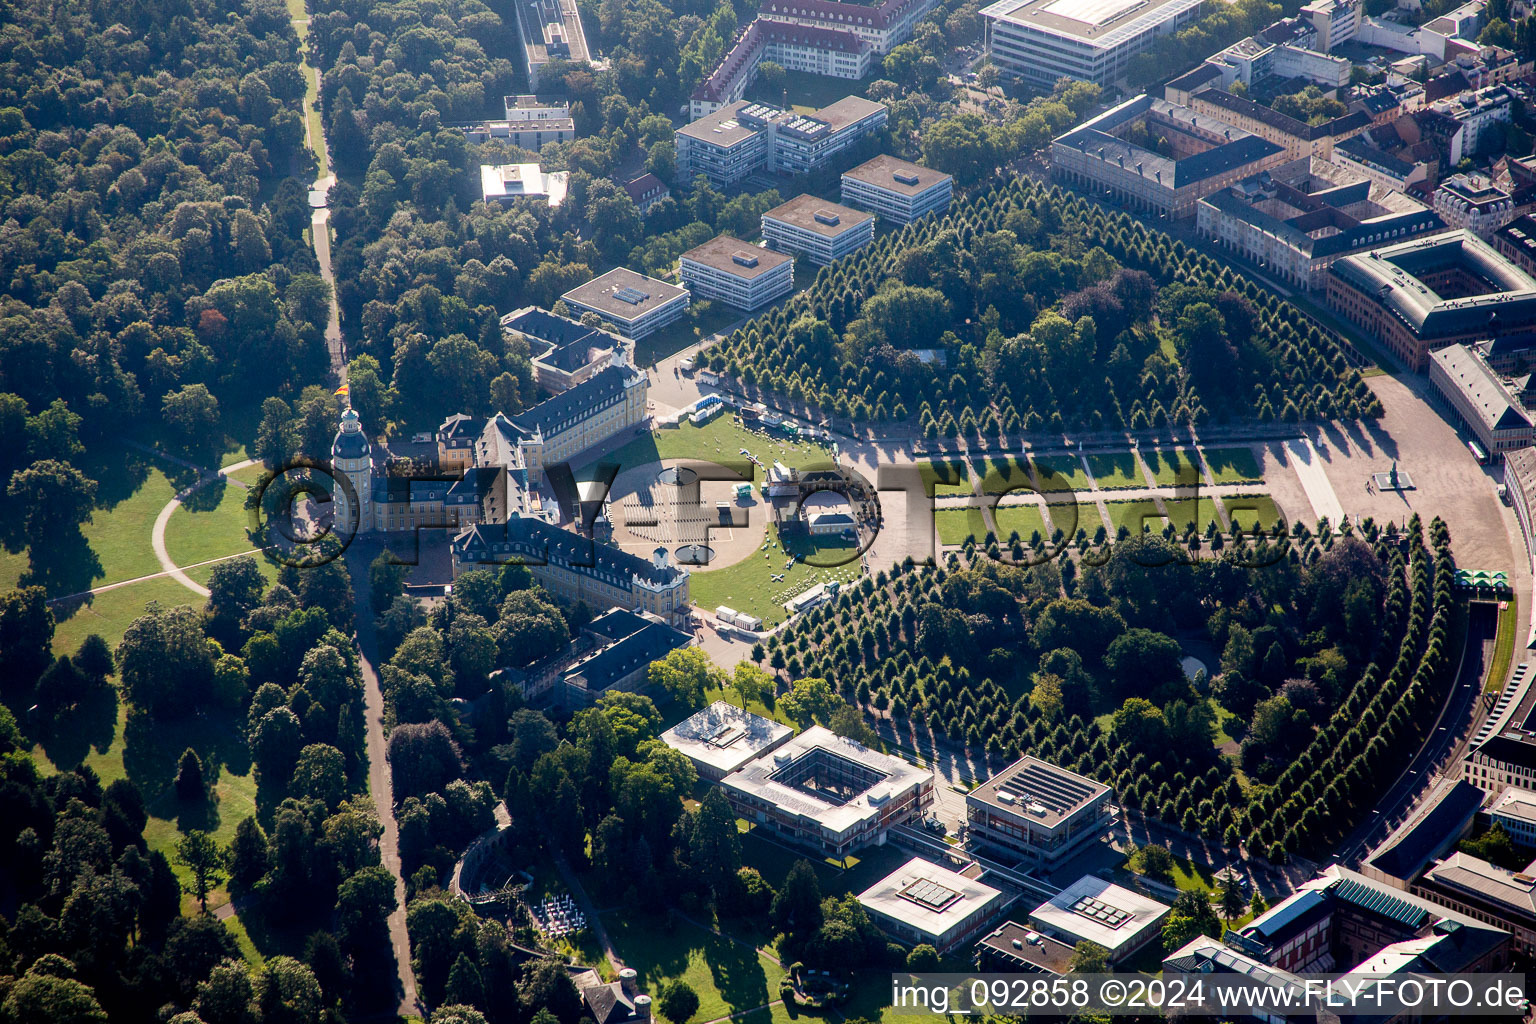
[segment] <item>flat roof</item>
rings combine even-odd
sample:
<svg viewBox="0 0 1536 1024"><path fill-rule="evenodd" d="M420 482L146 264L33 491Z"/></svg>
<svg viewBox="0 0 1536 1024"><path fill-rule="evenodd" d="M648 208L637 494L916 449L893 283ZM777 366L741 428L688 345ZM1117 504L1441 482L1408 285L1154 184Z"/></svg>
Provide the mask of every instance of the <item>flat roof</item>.
<svg viewBox="0 0 1536 1024"><path fill-rule="evenodd" d="M757 246L728 235L722 234L682 254L681 258L696 262L747 281L752 280L787 263L793 263L793 256Z"/></svg>
<svg viewBox="0 0 1536 1024"><path fill-rule="evenodd" d="M856 95L849 95L827 106L813 112L811 116L827 123L834 132L888 110L885 104Z"/></svg>
<svg viewBox="0 0 1536 1024"><path fill-rule="evenodd" d="M843 173L842 178L865 183L908 196L917 195L951 178L950 175L886 154L882 154ZM897 180L897 174L908 180Z"/></svg>
<svg viewBox="0 0 1536 1024"><path fill-rule="evenodd" d="M549 30L553 27L558 27L558 35L570 50L567 59L576 62L584 62L590 59L583 28L575 0L520 0L514 5L526 60L529 65L544 63L552 59L549 49L553 37Z"/></svg>
<svg viewBox="0 0 1536 1024"><path fill-rule="evenodd" d="M669 746L687 755L692 760L710 765L724 774L735 770L792 734L793 728L722 701L715 702L662 733L660 738Z"/></svg>
<svg viewBox="0 0 1536 1024"><path fill-rule="evenodd" d="M814 726L777 749L744 765L721 781L724 786L816 822L835 835L842 834L877 812L889 801L932 781L933 774L900 758L871 749L820 726ZM872 783L841 803L829 794L824 797L805 786L792 784L789 769L813 757L830 757L849 762L866 773Z"/></svg>
<svg viewBox="0 0 1536 1024"><path fill-rule="evenodd" d="M859 902L868 909L935 938L941 938L954 927L973 915L996 906L1004 897L1000 890L920 857L913 857L897 869L859 894Z"/></svg>
<svg viewBox="0 0 1536 1024"><path fill-rule="evenodd" d="M1072 814L1110 792L1108 786L1030 755L1026 755L967 794L967 802L974 802L1036 821L1047 827L1053 827Z"/></svg>
<svg viewBox="0 0 1536 1024"><path fill-rule="evenodd" d="M769 105L738 99L676 130L676 134L707 142L717 146L726 147L739 143L757 134L761 129L759 125L750 124L739 119L740 112L749 108L762 107L771 110L778 110Z"/></svg>
<svg viewBox="0 0 1536 1024"><path fill-rule="evenodd" d="M1030 912L1030 920L1038 926L1048 928L1079 941L1093 941L1111 951L1136 944L1141 935L1149 929L1159 928L1170 907L1148 897L1095 876L1085 876Z"/></svg>
<svg viewBox="0 0 1536 1024"><path fill-rule="evenodd" d="M1000 0L981 10L984 17L1052 35L1087 42L1098 48L1107 48L1152 31L1158 26L1200 6L1204 0Z"/></svg>
<svg viewBox="0 0 1536 1024"><path fill-rule="evenodd" d="M687 290L619 266L563 294L562 299L596 310L602 315L619 322L632 322L677 299L689 295Z"/></svg>
<svg viewBox="0 0 1536 1024"><path fill-rule="evenodd" d="M835 238L873 219L873 214L824 200L810 194L803 194L763 214L764 218L786 224L830 238Z"/></svg>
<svg viewBox="0 0 1536 1024"><path fill-rule="evenodd" d="M1490 816L1496 814L1536 825L1536 793L1518 786L1508 786L1489 809Z"/></svg>
<svg viewBox="0 0 1536 1024"><path fill-rule="evenodd" d="M543 198L552 207L559 206L566 197L569 173L561 171L544 173L537 162L499 165L480 165L482 196L487 201L511 198Z"/></svg>
<svg viewBox="0 0 1536 1024"><path fill-rule="evenodd" d="M1476 897L1486 904L1497 905L1527 921L1536 921L1536 878L1524 872L1512 872L1459 851L1438 862L1424 874L1425 881L1435 883L1439 888Z"/></svg>
<svg viewBox="0 0 1536 1024"><path fill-rule="evenodd" d="M1366 863L1392 877L1407 880L1416 877L1428 863L1459 837L1481 807L1483 792L1477 787L1460 778L1440 780L1401 825L1366 858Z"/></svg>
<svg viewBox="0 0 1536 1024"><path fill-rule="evenodd" d="M1042 934L1031 927L1009 920L977 942L977 947L989 949L1004 958L1026 962L1043 971L1060 975L1068 972L1075 951L1074 947Z"/></svg>

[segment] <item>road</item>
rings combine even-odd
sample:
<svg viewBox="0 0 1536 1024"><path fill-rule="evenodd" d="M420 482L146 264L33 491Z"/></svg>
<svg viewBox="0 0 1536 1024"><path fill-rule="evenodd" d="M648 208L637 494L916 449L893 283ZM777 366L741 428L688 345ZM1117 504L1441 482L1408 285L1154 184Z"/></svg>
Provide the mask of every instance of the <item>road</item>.
<svg viewBox="0 0 1536 1024"><path fill-rule="evenodd" d="M390 942L397 966L399 1003L398 1012L402 1018L421 1015L411 958L410 944L406 927L405 896L397 823L393 811L393 791L383 727L385 706L375 667L379 655L367 587L369 561L375 553L370 546L355 544L348 550L347 565L354 583L355 608L360 668L365 690L366 735L369 793L383 831L379 844L382 865L394 876L395 904L386 920Z"/></svg>

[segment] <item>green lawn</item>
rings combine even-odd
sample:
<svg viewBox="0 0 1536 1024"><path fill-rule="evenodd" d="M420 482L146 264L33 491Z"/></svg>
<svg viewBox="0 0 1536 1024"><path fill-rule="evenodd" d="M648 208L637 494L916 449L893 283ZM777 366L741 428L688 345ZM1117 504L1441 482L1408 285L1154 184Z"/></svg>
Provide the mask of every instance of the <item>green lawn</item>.
<svg viewBox="0 0 1536 1024"><path fill-rule="evenodd" d="M1011 457L989 457L977 467L982 476L982 493L989 495L1001 495L1018 491L1034 491L1034 484L1027 464L1023 459Z"/></svg>
<svg viewBox="0 0 1536 1024"><path fill-rule="evenodd" d="M1497 692L1502 689L1513 657L1518 613L1518 597L1512 596L1500 603L1494 655L1485 683L1485 692Z"/></svg>
<svg viewBox="0 0 1536 1024"><path fill-rule="evenodd" d="M747 314L718 302L699 301L691 304L685 317L635 343L634 364L641 367L651 367L658 361L674 354L746 318Z"/></svg>
<svg viewBox="0 0 1536 1024"><path fill-rule="evenodd" d="M967 538L974 536L979 543L986 535L987 530L981 509L976 507L969 508L939 509L934 511L934 518L940 542L945 545L963 545Z"/></svg>
<svg viewBox="0 0 1536 1024"><path fill-rule="evenodd" d="M1169 518L1174 524L1181 536L1192 521L1198 531L1203 534L1209 522L1215 522L1221 529L1221 521L1215 501L1208 497L1200 497L1196 499L1184 498L1165 498L1164 502Z"/></svg>
<svg viewBox="0 0 1536 1024"><path fill-rule="evenodd" d="M1202 483L1204 478L1192 452L1186 449L1156 450L1149 449L1141 452L1156 486L1194 487Z"/></svg>
<svg viewBox="0 0 1536 1024"><path fill-rule="evenodd" d="M1022 543L1029 544L1034 533L1038 532L1042 539L1048 538L1051 532L1039 507L1034 505L1009 505L995 508L993 512L1000 541L1006 543L1013 533L1017 532ZM1090 536L1094 531L1089 529Z"/></svg>
<svg viewBox="0 0 1536 1024"><path fill-rule="evenodd" d="M1124 453L1096 453L1087 456L1088 467L1099 487L1108 490L1147 487L1134 453Z"/></svg>
<svg viewBox="0 0 1536 1024"><path fill-rule="evenodd" d="M1238 448L1204 449L1202 454L1211 472L1214 482L1218 484L1251 483L1263 481L1263 475L1259 462L1250 448L1242 447Z"/></svg>
<svg viewBox="0 0 1536 1024"><path fill-rule="evenodd" d="M1066 538L1075 538L1078 530L1082 529L1091 541L1103 522L1095 502L1089 501L1047 501L1046 506L1052 534L1059 528Z"/></svg>
<svg viewBox="0 0 1536 1024"><path fill-rule="evenodd" d="M1155 533L1161 532L1167 521L1162 515L1155 502L1149 499L1106 501L1105 505L1114 533L1117 534L1121 526L1125 526L1134 535L1148 528Z"/></svg>
<svg viewBox="0 0 1536 1024"><path fill-rule="evenodd" d="M962 460L934 460L928 462L918 463L920 476L925 485L932 484L934 496L953 495L970 495L974 494L968 467Z"/></svg>
<svg viewBox="0 0 1536 1024"><path fill-rule="evenodd" d="M207 490L211 497L215 488L221 488L218 504L211 508L196 509L183 505L173 513L166 527L166 545L168 554L179 565L185 566L250 550L255 546L246 531L251 519L243 506L248 490L238 484L209 484Z"/></svg>
<svg viewBox="0 0 1536 1024"><path fill-rule="evenodd" d="M1043 492L1075 490L1085 491L1089 489L1089 480L1077 458L1072 456L1033 458L1036 475L1039 481L1039 490Z"/></svg>
<svg viewBox="0 0 1536 1024"><path fill-rule="evenodd" d="M1285 521L1278 507L1270 496L1261 494L1223 497L1222 501L1232 524L1239 525L1245 531L1251 531L1256 523L1265 531L1271 530L1276 524Z"/></svg>
<svg viewBox="0 0 1536 1024"><path fill-rule="evenodd" d="M747 97L781 106L786 105L801 113L811 113L850 95L862 95L865 83L856 83L840 78L834 78L798 71L786 71L784 88L780 90L769 89L760 79L747 91Z"/></svg>
<svg viewBox="0 0 1536 1024"><path fill-rule="evenodd" d="M678 979L688 984L699 996L698 1021L709 1021L736 1012L752 1010L778 998L778 985L785 969L747 945L717 935L684 921L668 922L666 916L667 897L653 893L652 914L630 913L608 915L604 922L621 961L638 972L641 991L658 993L665 983Z"/></svg>
<svg viewBox="0 0 1536 1024"><path fill-rule="evenodd" d="M56 627L53 648L55 654L71 653L92 633L100 634L114 649L131 621L143 613L145 606L151 601L157 601L166 606L190 605L201 609L206 600L167 576L132 584L92 596L89 603L76 606L55 606Z"/></svg>
<svg viewBox="0 0 1536 1024"><path fill-rule="evenodd" d="M848 583L862 575L856 546L831 538L817 538L815 544L797 544L785 549L776 546L778 539L776 527L770 524L766 535L767 551L754 553L736 564L716 569L696 569L691 570L690 591L692 603L708 610L722 605L762 618L765 628L776 625L788 616L782 604L818 583L836 581ZM847 559L846 563L834 566L816 566L802 560L786 567L786 552L823 562ZM785 575L782 582L772 581L771 575Z"/></svg>
<svg viewBox="0 0 1536 1024"><path fill-rule="evenodd" d="M739 472L760 484L766 469L776 460L792 468L832 468L831 451L822 445L788 438L781 434L745 429L733 415L723 414L701 427L688 424L644 434L597 461L618 464L621 470L654 463L664 459L693 459L713 462ZM744 448L763 461L765 470L757 470L739 452Z"/></svg>

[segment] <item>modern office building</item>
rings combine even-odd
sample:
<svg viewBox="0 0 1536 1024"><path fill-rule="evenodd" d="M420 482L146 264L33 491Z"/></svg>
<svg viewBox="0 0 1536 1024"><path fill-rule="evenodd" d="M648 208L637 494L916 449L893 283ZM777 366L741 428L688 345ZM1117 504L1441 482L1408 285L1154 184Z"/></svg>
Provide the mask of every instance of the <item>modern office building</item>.
<svg viewBox="0 0 1536 1024"><path fill-rule="evenodd" d="M542 172L538 163L522 163L524 164L480 165L482 197L484 201L508 204L522 200L539 201L551 207L558 207L565 199L568 187L569 171Z"/></svg>
<svg viewBox="0 0 1536 1024"><path fill-rule="evenodd" d="M803 194L765 213L760 221L764 241L774 250L798 256L817 266L824 266L856 251L873 240L875 219L872 214L823 200L811 194Z"/></svg>
<svg viewBox="0 0 1536 1024"><path fill-rule="evenodd" d="M999 67L1048 90L1062 77L1108 86L1123 78L1130 59L1150 47L1158 37L1173 33L1193 22L1202 8L1202 0L999 0L981 11L985 20L987 52Z"/></svg>
<svg viewBox="0 0 1536 1024"><path fill-rule="evenodd" d="M1256 175L1205 197L1197 203L1197 230L1203 236L1298 287L1310 289L1323 287L1327 268L1341 256L1395 240L1416 237L1443 227L1438 216L1424 205L1399 192L1380 188L1368 179L1342 173L1338 168L1314 158L1305 158Z"/></svg>
<svg viewBox="0 0 1536 1024"><path fill-rule="evenodd" d="M775 833L778 838L839 858L868 845L883 845L890 827L920 818L933 803L933 774L898 758L872 750L816 725L780 747L727 775L721 784L740 818Z"/></svg>
<svg viewBox="0 0 1536 1024"><path fill-rule="evenodd" d="M1030 923L1037 930L1072 946L1085 941L1094 942L1108 950L1110 964L1120 964L1151 942L1161 939L1161 927L1171 908L1149 897L1095 876L1085 876L1033 910L1029 916Z"/></svg>
<svg viewBox="0 0 1536 1024"><path fill-rule="evenodd" d="M463 130L471 142L483 142L493 139L505 140L518 147L536 152L546 143L568 141L575 139L575 126L566 101L541 98L533 95L505 96L505 119L491 120L465 126Z"/></svg>
<svg viewBox="0 0 1536 1024"><path fill-rule="evenodd" d="M1525 401L1525 379L1518 382L1507 380L1491 368L1474 346L1454 343L1429 353L1429 380L1439 397L1454 413L1463 428L1480 442L1484 450L1495 460L1501 460L1508 452L1536 444L1536 425Z"/></svg>
<svg viewBox="0 0 1536 1024"><path fill-rule="evenodd" d="M1052 172L1056 180L1075 189L1108 198L1135 211L1160 214L1178 219L1196 216L1199 199L1287 161L1285 148L1209 115L1199 114L1184 106L1143 94L1120 104L1055 139L1051 147Z"/></svg>
<svg viewBox="0 0 1536 1024"><path fill-rule="evenodd" d="M696 298L718 301L742 310L750 311L784 296L793 290L793 257L747 243L728 235L720 235L680 255L679 278Z"/></svg>
<svg viewBox="0 0 1536 1024"><path fill-rule="evenodd" d="M590 56L576 0L521 0L514 5L518 29L522 43L524 64L530 88L537 90L542 70L552 60L589 62Z"/></svg>
<svg viewBox="0 0 1536 1024"><path fill-rule="evenodd" d="M1012 899L998 889L982 881L919 857L913 857L893 872L860 893L858 900L872 921L896 941L908 946L929 943L942 955L971 939L1007 908Z"/></svg>
<svg viewBox="0 0 1536 1024"><path fill-rule="evenodd" d="M1528 337L1536 332L1536 281L1468 230L1430 235L1339 258L1329 269L1326 286L1328 306L1380 342L1409 369L1425 370L1430 351L1454 344Z"/></svg>
<svg viewBox="0 0 1536 1024"><path fill-rule="evenodd" d="M686 755L695 765L701 779L718 781L752 761L776 749L790 740L795 731L789 726L750 712L724 701L716 701L661 734L662 742Z"/></svg>
<svg viewBox="0 0 1536 1024"><path fill-rule="evenodd" d="M841 198L843 204L871 212L880 218L898 224L907 224L931 213L948 210L953 194L953 176L887 155L880 155L846 172L841 176Z"/></svg>
<svg viewBox="0 0 1536 1024"><path fill-rule="evenodd" d="M1047 871L1102 837L1112 823L1108 808L1113 794L1109 787L1033 756L1025 756L966 794L968 840L972 848L989 847L989 856L1026 861L1030 867L1043 866Z"/></svg>
<svg viewBox="0 0 1536 1024"><path fill-rule="evenodd" d="M1511 871L1459 850L1438 861L1421 876L1411 889L1414 894L1489 925L1493 925L1510 932L1512 950L1526 959L1536 952L1536 877L1526 871Z"/></svg>
<svg viewBox="0 0 1536 1024"><path fill-rule="evenodd" d="M1328 54L1356 36L1362 25L1365 5L1363 0L1312 0L1300 9L1300 17L1311 24L1316 33L1316 48Z"/></svg>
<svg viewBox="0 0 1536 1024"><path fill-rule="evenodd" d="M851 95L809 115L781 109L767 103L731 102L677 130L675 137L678 181L689 182L702 174L718 187L726 188L756 173L802 174L821 168L831 158L884 126L888 116L886 105Z"/></svg>
<svg viewBox="0 0 1536 1024"><path fill-rule="evenodd" d="M1010 919L977 942L975 949L975 961L979 970L990 972L1065 975L1069 972L1075 951L1074 947Z"/></svg>
<svg viewBox="0 0 1536 1024"><path fill-rule="evenodd" d="M614 269L563 294L560 298L572 309L593 312L616 327L620 335L631 340L641 339L684 317L689 304L689 290L620 267Z"/></svg>
<svg viewBox="0 0 1536 1024"><path fill-rule="evenodd" d="M1498 825L1508 834L1516 845L1527 848L1536 848L1536 791L1516 786L1511 786L1505 789L1488 809L1489 823Z"/></svg>

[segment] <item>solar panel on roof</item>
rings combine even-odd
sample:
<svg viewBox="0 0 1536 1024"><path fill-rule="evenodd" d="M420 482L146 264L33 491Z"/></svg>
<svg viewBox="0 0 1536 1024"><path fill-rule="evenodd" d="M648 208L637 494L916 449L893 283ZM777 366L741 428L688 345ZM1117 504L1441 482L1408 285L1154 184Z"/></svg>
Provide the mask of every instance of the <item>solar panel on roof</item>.
<svg viewBox="0 0 1536 1024"><path fill-rule="evenodd" d="M637 305L645 301L650 297L649 294L633 287L624 287L616 290L613 294L615 298L627 303Z"/></svg>
<svg viewBox="0 0 1536 1024"><path fill-rule="evenodd" d="M960 897L959 892L933 880L923 878L910 883L897 894L929 910L942 910Z"/></svg>

